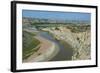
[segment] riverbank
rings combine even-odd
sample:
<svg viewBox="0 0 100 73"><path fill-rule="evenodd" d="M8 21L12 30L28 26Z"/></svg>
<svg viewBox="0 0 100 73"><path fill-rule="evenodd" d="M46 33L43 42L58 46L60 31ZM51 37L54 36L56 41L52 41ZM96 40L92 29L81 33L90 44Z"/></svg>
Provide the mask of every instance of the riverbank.
<svg viewBox="0 0 100 73"><path fill-rule="evenodd" d="M54 57L59 51L59 50L55 44L56 43L54 43L51 41L39 36L34 37L39 40L41 42L39 50L32 55L27 59L23 61L24 63L33 62L40 62L47 61Z"/></svg>

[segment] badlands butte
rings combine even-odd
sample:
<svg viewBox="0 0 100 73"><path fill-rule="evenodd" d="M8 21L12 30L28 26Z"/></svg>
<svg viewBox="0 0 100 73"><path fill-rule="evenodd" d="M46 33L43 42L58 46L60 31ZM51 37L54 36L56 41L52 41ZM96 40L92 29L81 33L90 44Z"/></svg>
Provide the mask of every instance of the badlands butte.
<svg viewBox="0 0 100 73"><path fill-rule="evenodd" d="M61 47L57 46L54 46L58 43L52 42L55 40L58 42L60 41L61 45L63 41L63 46L66 46L66 42L70 47L63 48L64 49L68 49L67 48L71 49L70 53L72 54L70 55L65 53L68 53L67 50L65 51L64 52L62 56L66 56L63 58L61 58L61 60L87 60L91 59L91 27L89 22L83 21L69 21L67 20L66 22L64 21L51 20L31 18L23 18L23 33L24 31L23 36L24 34L23 40L24 38L23 42L23 53L25 55L22 55L27 57L23 58L23 62L27 62L44 61L60 61L60 59L56 59L55 58L55 57L59 57L57 58L61 57L56 55L60 54L62 47L61 49ZM27 48L24 46L28 44L26 43L32 41L32 38L30 39L29 40L30 36L28 37L25 37L31 34L27 34L24 32L31 33L35 34L36 35L31 37L33 37L37 40L34 41L39 41L38 43L40 44L36 45L35 50L37 51L31 51L35 48L29 47ZM43 37L40 34L42 33L44 34L44 32L48 33L50 35L55 39L53 41L47 38ZM29 49L29 48L33 48L30 51L32 52L24 53L25 52L24 50ZM68 55L70 58L71 59L67 59L67 57ZM48 46L43 46L43 45L47 45ZM59 47L59 49L56 48ZM66 59L64 59L65 57L66 57ZM42 43L42 47L41 45ZM33 44L34 46L34 43Z"/></svg>

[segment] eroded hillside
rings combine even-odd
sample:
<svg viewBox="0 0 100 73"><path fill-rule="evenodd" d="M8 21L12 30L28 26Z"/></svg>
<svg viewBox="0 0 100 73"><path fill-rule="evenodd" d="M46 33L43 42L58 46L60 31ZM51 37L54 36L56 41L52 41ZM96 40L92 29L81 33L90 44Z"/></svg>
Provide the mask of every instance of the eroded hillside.
<svg viewBox="0 0 100 73"><path fill-rule="evenodd" d="M86 27L79 29L81 28L77 28L77 30L74 29L75 28L77 27L74 27L72 32L72 28L67 27L59 27L45 28L41 30L48 31L53 34L54 37L58 40L63 40L70 44L73 48L74 52L73 53L72 60L83 60L90 59L91 58L90 53L91 49L90 51L91 47L91 39L90 26L84 26ZM83 31L78 31L81 30Z"/></svg>

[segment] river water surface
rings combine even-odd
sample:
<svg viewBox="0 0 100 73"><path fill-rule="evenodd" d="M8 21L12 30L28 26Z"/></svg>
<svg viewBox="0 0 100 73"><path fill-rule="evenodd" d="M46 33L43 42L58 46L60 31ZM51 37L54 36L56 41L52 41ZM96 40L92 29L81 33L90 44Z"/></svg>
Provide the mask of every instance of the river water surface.
<svg viewBox="0 0 100 73"><path fill-rule="evenodd" d="M53 42L58 46L59 50L59 51L56 56L55 56L49 61L61 61L72 60L73 51L72 47L68 44L67 43L67 42L61 40L61 41L56 40L50 33L43 31L39 31L38 37L39 36L46 38L48 40L52 41Z"/></svg>

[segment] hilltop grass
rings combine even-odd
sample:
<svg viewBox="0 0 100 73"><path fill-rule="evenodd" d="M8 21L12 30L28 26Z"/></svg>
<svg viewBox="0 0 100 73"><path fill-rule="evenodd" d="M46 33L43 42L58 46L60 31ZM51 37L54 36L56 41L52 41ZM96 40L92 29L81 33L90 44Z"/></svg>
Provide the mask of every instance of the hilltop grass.
<svg viewBox="0 0 100 73"><path fill-rule="evenodd" d="M22 54L23 60L26 59L39 49L39 47L40 41L34 38L35 34L29 32L23 31L23 47L22 51L23 53Z"/></svg>

